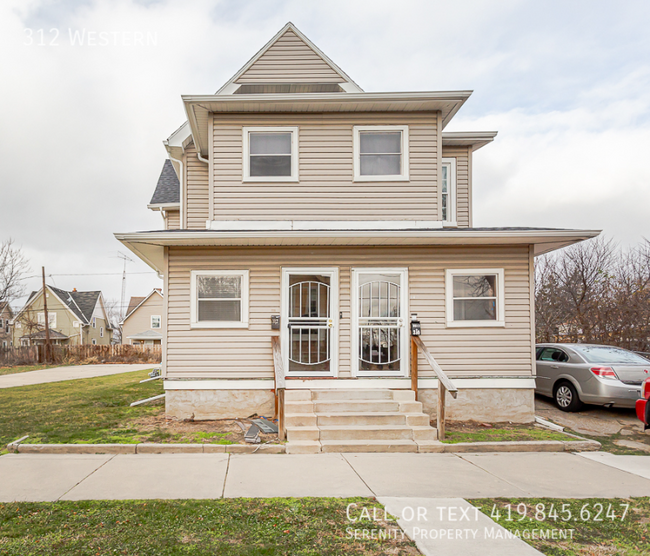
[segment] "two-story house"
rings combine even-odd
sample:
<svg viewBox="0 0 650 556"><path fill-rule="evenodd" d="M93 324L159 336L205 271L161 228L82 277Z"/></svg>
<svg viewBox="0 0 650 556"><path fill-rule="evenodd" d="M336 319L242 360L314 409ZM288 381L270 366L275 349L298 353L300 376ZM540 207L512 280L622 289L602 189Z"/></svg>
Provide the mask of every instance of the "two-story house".
<svg viewBox="0 0 650 556"><path fill-rule="evenodd" d="M274 363L270 337L280 335L287 391L307 403L301 412L312 415L317 401L340 391L350 399L380 399L410 388L410 319L421 322L421 340L461 393L448 404L449 418L524 422L533 421L535 375L533 283L534 256L595 236L598 232L557 229L473 227L473 153L493 141L496 132L444 132L445 128L469 97L470 91L366 93L290 22L215 94L182 96L188 120L164 142L168 155L149 209L163 211L166 230L115 234L118 239L164 277L165 309L163 368L167 413L181 417L209 418L273 414ZM438 380L420 353L419 398L426 412L435 414Z"/></svg>
<svg viewBox="0 0 650 556"><path fill-rule="evenodd" d="M50 341L56 345L107 345L111 343L113 330L105 308L103 297L101 291L67 291L47 285L47 301ZM14 346L44 345L46 339L43 289L30 293L25 305L15 315L12 328Z"/></svg>
<svg viewBox="0 0 650 556"><path fill-rule="evenodd" d="M141 296L131 297L127 311L124 320L120 323L122 328L122 344L141 345L161 345L163 336L162 334L163 326L163 295L160 289L155 288L146 296Z"/></svg>

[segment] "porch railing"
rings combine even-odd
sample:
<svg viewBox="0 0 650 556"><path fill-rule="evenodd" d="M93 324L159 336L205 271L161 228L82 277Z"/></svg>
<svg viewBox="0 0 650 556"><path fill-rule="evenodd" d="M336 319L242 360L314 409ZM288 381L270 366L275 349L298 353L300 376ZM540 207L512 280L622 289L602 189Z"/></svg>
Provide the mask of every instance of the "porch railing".
<svg viewBox="0 0 650 556"><path fill-rule="evenodd" d="M284 423L284 396L286 384L285 381L285 375L283 365L283 359L281 351L281 345L279 336L274 336L271 338L274 364L274 383L275 405L275 418L278 424L278 436L279 440L285 440L286 435L286 431Z"/></svg>
<svg viewBox="0 0 650 556"><path fill-rule="evenodd" d="M454 399L457 398L458 390L454 384L444 372L440 366L435 360L419 336L411 336L411 383L412 389L415 393L416 401L418 398L418 350L420 350L438 378L437 428L438 434L438 439L442 441L445 437L445 400L447 391L451 394Z"/></svg>

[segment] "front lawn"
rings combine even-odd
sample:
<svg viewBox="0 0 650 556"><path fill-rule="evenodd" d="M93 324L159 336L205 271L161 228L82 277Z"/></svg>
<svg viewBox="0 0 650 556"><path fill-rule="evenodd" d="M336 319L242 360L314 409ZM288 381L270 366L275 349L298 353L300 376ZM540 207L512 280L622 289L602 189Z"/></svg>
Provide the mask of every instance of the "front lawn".
<svg viewBox="0 0 650 556"><path fill-rule="evenodd" d="M482 512L547 556L633 556L650 554L650 497L627 499L557 499L543 498L507 499L503 498L469 500L474 505L480 507Z"/></svg>
<svg viewBox="0 0 650 556"><path fill-rule="evenodd" d="M570 441L578 439L562 433L530 425L523 424L519 425L503 423L491 424L485 424L473 422L452 422L447 425L444 443L479 442L522 441L532 441L549 440Z"/></svg>
<svg viewBox="0 0 650 556"><path fill-rule="evenodd" d="M378 502L366 498L344 499L305 498L301 499L232 499L201 501L103 501L0 504L0 552L8 556L45 555L86 556L101 554L123 554L143 556L202 555L342 555L354 554L376 556L387 554L402 555L416 555L420 553L395 522L362 520L351 525L346 516L347 505L353 502L358 505L357 516L361 514L359 508L384 509ZM363 530L369 531L364 539ZM383 532L382 540L376 539ZM375 531L374 540L370 531Z"/></svg>
<svg viewBox="0 0 650 556"><path fill-rule="evenodd" d="M26 443L138 443L144 442L233 444L243 442L243 432L233 420L187 422L164 418L164 399L131 408L130 403L163 393L162 380L140 384L139 381L148 377L148 370L108 376L20 387L0 389L0 455L8 442L29 434ZM277 435L261 435L263 442L272 439L277 439Z"/></svg>

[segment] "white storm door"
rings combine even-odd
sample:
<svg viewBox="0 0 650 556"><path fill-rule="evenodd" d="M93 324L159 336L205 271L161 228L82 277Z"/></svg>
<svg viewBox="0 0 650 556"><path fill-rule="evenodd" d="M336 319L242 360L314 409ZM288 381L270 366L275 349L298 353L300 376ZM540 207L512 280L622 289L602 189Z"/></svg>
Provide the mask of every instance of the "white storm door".
<svg viewBox="0 0 650 556"><path fill-rule="evenodd" d="M407 269L382 268L352 269L352 297L351 301L352 317L352 350L351 354L353 375L358 376L408 376L408 331L407 327L408 295L408 273Z"/></svg>
<svg viewBox="0 0 650 556"><path fill-rule="evenodd" d="M338 269L332 268L304 268L283 269L282 284L282 306L281 325L282 349L287 376L313 377L322 376L336 376L338 363Z"/></svg>

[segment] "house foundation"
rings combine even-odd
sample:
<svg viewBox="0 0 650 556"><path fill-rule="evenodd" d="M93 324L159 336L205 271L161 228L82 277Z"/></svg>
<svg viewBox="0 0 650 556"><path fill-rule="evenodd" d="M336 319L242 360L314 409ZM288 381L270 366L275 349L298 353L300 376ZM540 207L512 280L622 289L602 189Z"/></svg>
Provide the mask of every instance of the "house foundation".
<svg viewBox="0 0 650 556"><path fill-rule="evenodd" d="M206 389L194 390L166 390L166 414L181 419L209 420L231 418L245 418L254 414L270 417L274 415L274 394L272 390L210 390ZM534 390L529 388L494 388L484 389L473 388L460 390L457 399L448 397L446 407L448 421L477 421L489 423L503 422L530 423L534 421ZM425 388L418 391L418 400L423 404L423 411L429 415L432 420L436 419L437 403L437 388Z"/></svg>

